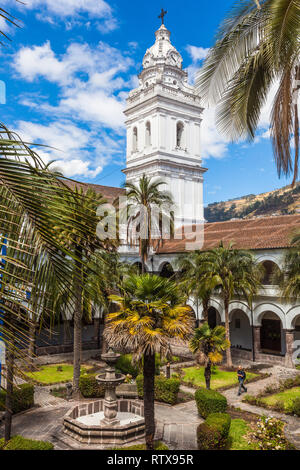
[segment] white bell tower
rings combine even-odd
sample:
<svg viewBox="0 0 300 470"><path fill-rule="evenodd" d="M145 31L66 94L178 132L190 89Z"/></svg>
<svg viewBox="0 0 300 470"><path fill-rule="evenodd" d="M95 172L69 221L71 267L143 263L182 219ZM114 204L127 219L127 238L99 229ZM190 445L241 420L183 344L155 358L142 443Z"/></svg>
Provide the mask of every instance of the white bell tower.
<svg viewBox="0 0 300 470"><path fill-rule="evenodd" d="M203 175L206 169L202 167L200 133L202 109L200 98L193 87L188 85L188 73L182 69L182 57L170 41L170 33L163 24L156 33L156 42L146 53L143 62L143 69L139 77L139 87L130 92L125 109L127 133L127 166L124 172L128 181L136 184L143 174L149 177L156 177L164 180L168 185L160 188L167 190L172 194L176 206L175 227L204 222L203 198Z"/></svg>

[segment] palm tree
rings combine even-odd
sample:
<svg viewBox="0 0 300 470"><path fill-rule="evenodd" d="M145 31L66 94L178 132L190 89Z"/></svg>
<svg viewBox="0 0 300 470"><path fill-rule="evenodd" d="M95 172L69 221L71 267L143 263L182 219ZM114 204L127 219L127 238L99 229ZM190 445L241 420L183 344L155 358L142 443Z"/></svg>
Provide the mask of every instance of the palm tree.
<svg viewBox="0 0 300 470"><path fill-rule="evenodd" d="M300 234L299 230L293 234L291 241L291 247L287 253L285 257L285 264L284 275L281 281L282 294L283 298L288 299L296 299L300 298Z"/></svg>
<svg viewBox="0 0 300 470"><path fill-rule="evenodd" d="M253 255L249 251L234 249L231 244L226 248L221 241L218 248L210 250L206 252L206 259L203 263L203 269L206 273L205 278L208 286L221 296L224 305L226 338L230 342L229 313L229 303L236 297L242 297L246 299L247 303L251 306L253 297L257 292L261 284L261 271L254 259ZM229 347L226 351L227 366L232 367L231 351Z"/></svg>
<svg viewBox="0 0 300 470"><path fill-rule="evenodd" d="M299 229L295 231L292 237L291 241L291 245L293 246L300 247L300 229Z"/></svg>
<svg viewBox="0 0 300 470"><path fill-rule="evenodd" d="M9 440L11 435L12 398L14 371L14 357L21 354L15 344L15 336L24 340L28 339L24 324L30 324L31 316L40 314L39 307L52 297L52 292L45 288L49 279L56 279L56 285L59 292L67 290L74 295L74 271L80 260L74 258L74 254L60 241L53 230L58 221L62 230L72 227L76 231L81 231L82 227L78 221L77 206L71 214L64 205L66 188L56 173L51 172L49 168L34 151L15 134L7 129L4 124L0 124L0 224L1 228L0 241L1 250L0 273L0 300L1 304L0 317L0 336L6 347L6 375L7 379L5 425L5 441ZM1 9L0 16L11 23L16 25L15 19L5 10ZM26 296L30 285L30 301ZM0 31L1 36L7 38L4 32ZM37 265L37 257L42 261Z"/></svg>
<svg viewBox="0 0 300 470"><path fill-rule="evenodd" d="M124 279L131 274L136 274L136 267L120 261L120 255L116 252L110 252L103 250L99 250L91 258L89 265L89 273L86 279L83 298L84 298L84 311L90 311L90 315L92 314L91 310L97 310L101 311L103 323L106 324L106 315L110 312L113 307L110 296L118 293L118 290ZM100 337L101 353L107 352L107 345L104 336Z"/></svg>
<svg viewBox="0 0 300 470"><path fill-rule="evenodd" d="M244 0L237 2L229 15L220 26L215 43L199 73L197 84L199 92L208 104L217 104L217 122L219 129L235 141L244 135L253 140L258 126L262 108L272 87L277 88L270 119L270 131L278 174L288 175L293 172L293 184L295 184L298 174L299 144L299 121L298 98L300 86L299 45L300 21L299 0L266 0L262 1Z"/></svg>
<svg viewBox="0 0 300 470"><path fill-rule="evenodd" d="M83 308L91 298L87 293L87 286L86 282L89 270L92 266L88 264L92 256L97 250L114 249L116 245L114 241L110 240L102 240L97 236L96 229L101 220L97 215L97 210L101 205L105 205L106 201L102 196L89 188L85 191L81 188L73 188L68 187L68 193L66 193L63 203L65 207L74 217L81 228L77 230L71 225L68 227L61 227L59 222L53 227L61 241L72 252L75 259L75 266L73 282L75 295L73 318L74 320L74 340L73 369L73 392L74 396L79 396L79 385L81 361L82 339L82 330ZM63 296L69 307L74 297Z"/></svg>
<svg viewBox="0 0 300 470"><path fill-rule="evenodd" d="M212 294L212 290L207 279L207 265L203 265L207 258L205 252L201 252L197 250L179 257L177 262L179 269L181 272L181 276L186 286L189 294L202 303L203 318L206 323L208 319L209 302Z"/></svg>
<svg viewBox="0 0 300 470"><path fill-rule="evenodd" d="M125 279L122 286L122 296L111 296L111 300L119 306L119 311L108 315L105 335L109 344L118 350L122 351L130 349L138 360L143 359L145 423L146 443L148 450L153 450L153 441L155 432L154 401L155 353L168 358L171 354L170 339L175 337L185 340L189 338L191 334L193 321L191 316L189 307L182 305L180 292L176 284L169 279L148 274L132 275Z"/></svg>
<svg viewBox="0 0 300 470"><path fill-rule="evenodd" d="M160 189L161 186L167 184L161 180L153 180L144 175L139 181L138 186L130 182L125 183L126 195L129 202L126 209L133 210L134 214L129 218L130 222L135 222L138 218L139 232L139 252L141 257L142 269L142 273L145 273L145 265L148 258L149 251L154 238L161 240L163 236L161 228L161 216L165 221L169 221L172 226L172 216L170 216L170 210L173 203L171 195L167 192ZM156 208L160 208L160 214L157 218L154 213ZM155 230L155 237L153 237L153 230ZM157 227L152 226L153 221Z"/></svg>
<svg viewBox="0 0 300 470"><path fill-rule="evenodd" d="M210 389L211 375L211 365L216 364L221 362L223 357L222 352L230 348L230 343L226 338L226 329L222 326L217 326L212 330L206 321L201 327L196 329L193 337L190 343L190 348L193 353L202 352L205 357L205 369L204 373L206 385L206 389Z"/></svg>
<svg viewBox="0 0 300 470"><path fill-rule="evenodd" d="M74 296L74 275L76 267L83 262L75 258L74 254L57 236L53 228L58 222L62 231L73 230L80 233L83 229L79 221L80 209L78 205L70 213L65 203L67 190L60 179L45 166L37 154L22 142L20 138L1 125L0 130L0 189L1 203L0 207L1 247L6 246L7 250L1 254L1 315L3 323L0 327L0 332L5 342L8 360L7 374L10 378L7 382L7 423L5 437L9 439L11 424L11 402L13 366L12 355L18 353L14 343L14 338L19 320L30 322L33 313L39 315L41 306L53 293L44 287L49 284L49 280L55 278L57 287L60 292L67 291ZM30 286L30 300L27 299L28 286ZM37 258L41 259L37 265ZM23 338L25 333L21 331Z"/></svg>

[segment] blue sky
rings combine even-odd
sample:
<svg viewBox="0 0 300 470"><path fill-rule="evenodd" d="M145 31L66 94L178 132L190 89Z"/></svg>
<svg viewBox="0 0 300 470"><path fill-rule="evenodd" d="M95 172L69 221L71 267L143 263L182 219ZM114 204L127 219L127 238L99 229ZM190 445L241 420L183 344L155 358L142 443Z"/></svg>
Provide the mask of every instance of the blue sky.
<svg viewBox="0 0 300 470"><path fill-rule="evenodd" d="M147 48L153 44L155 31L159 26L158 15L162 6L168 10L166 25L171 31L172 42L184 58L184 68L189 68L192 77L195 68L200 67L206 49L212 45L217 26L225 15L233 1L216 0L212 2L189 0L184 2L177 0L152 1L100 0L26 0L26 5L18 5L15 0L1 0L3 5L24 23L21 29L12 28L0 21L0 25L12 39L12 43L1 50L0 78L5 81L7 89L7 105L1 105L2 115L0 120L19 133L26 141L47 144L60 150L39 150L46 161L56 160L56 165L68 176L78 180L106 185L119 186L124 180L121 169L125 167L125 132L122 112L128 91L136 86L142 60ZM231 144L215 130L213 109L205 111L202 133L204 165L210 170L205 174L204 199L206 204L247 194L268 191L288 184L290 180L278 179L268 135L269 101L263 112L256 141Z"/></svg>

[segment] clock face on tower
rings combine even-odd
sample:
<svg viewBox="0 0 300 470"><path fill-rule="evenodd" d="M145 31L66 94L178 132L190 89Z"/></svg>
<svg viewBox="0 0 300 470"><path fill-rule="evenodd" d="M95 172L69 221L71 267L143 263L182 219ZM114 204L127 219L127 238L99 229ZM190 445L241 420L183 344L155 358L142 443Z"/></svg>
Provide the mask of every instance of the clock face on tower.
<svg viewBox="0 0 300 470"><path fill-rule="evenodd" d="M181 65L181 57L179 53L175 51L170 51L168 55L168 59L167 61L170 65L178 67L182 66Z"/></svg>

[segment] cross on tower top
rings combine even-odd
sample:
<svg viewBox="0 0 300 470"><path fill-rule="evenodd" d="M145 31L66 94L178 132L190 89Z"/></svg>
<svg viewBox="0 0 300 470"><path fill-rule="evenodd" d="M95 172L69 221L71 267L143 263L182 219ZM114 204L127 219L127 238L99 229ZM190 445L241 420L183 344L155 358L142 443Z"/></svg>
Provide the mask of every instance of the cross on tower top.
<svg viewBox="0 0 300 470"><path fill-rule="evenodd" d="M161 19L162 23L163 26L164 22L164 18L165 16L168 12L162 8L161 11L160 15L157 17Z"/></svg>

